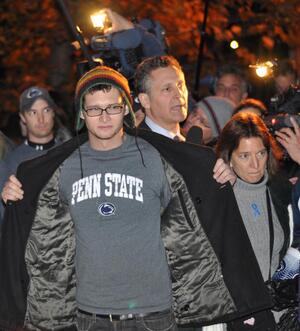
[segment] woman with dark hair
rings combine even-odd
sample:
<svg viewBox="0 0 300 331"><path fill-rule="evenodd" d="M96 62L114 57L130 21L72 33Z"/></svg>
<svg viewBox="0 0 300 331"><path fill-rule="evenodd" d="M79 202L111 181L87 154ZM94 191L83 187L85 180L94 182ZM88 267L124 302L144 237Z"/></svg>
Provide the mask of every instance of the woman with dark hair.
<svg viewBox="0 0 300 331"><path fill-rule="evenodd" d="M286 180L277 175L278 163L281 157L281 151L262 120L259 116L252 113L238 113L226 124L219 138L217 146L217 153L219 157L223 158L225 162L229 164L237 175L237 180L233 188L240 212L262 274L264 281L271 279L290 245L290 231L288 206L290 209L291 195L291 184Z"/></svg>

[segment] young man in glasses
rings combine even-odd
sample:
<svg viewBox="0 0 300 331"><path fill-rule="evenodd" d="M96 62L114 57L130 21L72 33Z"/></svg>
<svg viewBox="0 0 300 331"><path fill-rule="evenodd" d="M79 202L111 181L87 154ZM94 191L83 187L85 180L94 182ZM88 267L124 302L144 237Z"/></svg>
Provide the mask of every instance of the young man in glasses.
<svg viewBox="0 0 300 331"><path fill-rule="evenodd" d="M47 184L42 193L48 196L46 205L37 207L29 238L24 239L27 243L27 248L23 247L30 280L28 289L26 311L19 308L17 300L3 310L9 311L11 318L16 325L24 325L30 329L37 326L47 329L59 329L73 324L77 308L76 322L78 330L121 330L124 326L129 330L160 329L177 330L172 310L171 281L163 243L160 234L161 211L166 207L170 199L170 190L159 154L150 144L141 139L124 133L123 126L124 116L132 112L130 91L127 80L121 74L107 67L101 67L90 71L81 78L76 88L77 126L78 130L85 122L89 139L70 153L67 147L60 171L55 173L57 180L57 198L49 198ZM56 207L63 218L54 230L52 217L38 208L48 208L49 204ZM57 288L57 296L53 291L48 300L45 300L54 281ZM42 242L36 227L44 229L47 233ZM42 217L47 219L48 225L42 226ZM30 194L23 182L25 196ZM4 319L5 314L0 310L0 321ZM74 264L76 271L76 295L74 285L75 279ZM30 258L37 255L41 257L38 261ZM76 254L73 234L74 230L76 239ZM19 297L10 292L7 297ZM51 183L52 196L55 185ZM51 168L52 162L47 162L47 166ZM46 268L47 261L51 263ZM34 241L36 250L32 246Z"/></svg>
<svg viewBox="0 0 300 331"><path fill-rule="evenodd" d="M110 150L119 147L123 141L123 117L129 112L125 109L125 105L122 97L117 89L103 85L103 87L96 86L95 88L90 90L84 97L84 107L81 116L85 123L89 136L89 142L92 148L100 150ZM103 101L104 108L99 106L99 100Z"/></svg>
<svg viewBox="0 0 300 331"><path fill-rule="evenodd" d="M132 113L131 98L127 80L115 70L105 67L97 67L85 74L78 82L75 97L78 130L85 122L88 137L81 135L51 151L45 156L22 165L17 174L20 183L13 177L3 192L3 198L19 202L8 204L3 231L3 238L0 242L0 327L10 330L23 326L28 329L59 330L125 330L134 331L157 330L177 330L176 324L207 323L226 321L269 306L269 299L238 211L230 185L220 185L212 177L215 160L212 151L174 141L149 131L143 131L141 139L135 130L125 132L123 126L124 115ZM28 181L40 169L34 181ZM196 168L200 176L192 176Z"/></svg>

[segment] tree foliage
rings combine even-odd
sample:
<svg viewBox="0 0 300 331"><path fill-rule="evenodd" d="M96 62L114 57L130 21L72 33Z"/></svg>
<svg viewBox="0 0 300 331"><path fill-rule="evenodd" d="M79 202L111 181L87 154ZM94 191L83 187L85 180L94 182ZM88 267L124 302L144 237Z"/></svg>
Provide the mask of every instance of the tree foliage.
<svg viewBox="0 0 300 331"><path fill-rule="evenodd" d="M53 50L60 45L73 40L63 17L58 8L55 0L2 0L0 6L0 60L1 72L0 79L2 92L0 98L2 111L16 111L18 107L18 97L21 91L30 85L37 84L50 88L49 77L49 71L56 65L50 61ZM300 21L300 5L299 0L217 0L210 1L207 25L207 42L205 50L205 60L209 63L227 61L224 49L224 44L233 38L244 40L239 49L234 55L236 59L249 63L255 61L257 57L266 52L272 53L280 43L286 44L299 55L300 41L297 32ZM195 62L200 41L200 31L204 13L204 0L154 0L150 1L134 0L64 0L75 20L85 32L89 32L88 16L94 8L109 7L127 17L150 17L161 22L166 31L172 54L191 63ZM64 87L69 94L74 86L75 74L69 77ZM79 59L75 52L73 64Z"/></svg>

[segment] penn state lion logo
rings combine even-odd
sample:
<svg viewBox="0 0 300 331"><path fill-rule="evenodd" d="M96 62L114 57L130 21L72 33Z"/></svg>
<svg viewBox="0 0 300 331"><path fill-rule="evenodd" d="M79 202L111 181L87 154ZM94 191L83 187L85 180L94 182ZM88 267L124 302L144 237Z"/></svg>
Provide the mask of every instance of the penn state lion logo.
<svg viewBox="0 0 300 331"><path fill-rule="evenodd" d="M115 206L111 203L107 202L105 202L101 204L100 205L98 208L98 212L103 216L110 216L115 214L115 210L116 210Z"/></svg>

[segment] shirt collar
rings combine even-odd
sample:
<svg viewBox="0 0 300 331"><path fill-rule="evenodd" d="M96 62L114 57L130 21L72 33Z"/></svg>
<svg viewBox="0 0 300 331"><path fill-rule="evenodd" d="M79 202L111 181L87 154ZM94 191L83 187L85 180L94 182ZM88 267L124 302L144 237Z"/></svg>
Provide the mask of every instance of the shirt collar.
<svg viewBox="0 0 300 331"><path fill-rule="evenodd" d="M33 148L36 150L41 150L39 151L47 150L53 147L55 144L56 142L54 137L53 139L48 142L43 144L39 143L35 143L30 141L27 139L24 141L24 144Z"/></svg>
<svg viewBox="0 0 300 331"><path fill-rule="evenodd" d="M178 131L176 134L168 130L167 130L156 123L150 118L146 116L145 119L145 123L149 126L152 131L162 135L171 139L174 139L175 136L177 136L183 141L185 141L185 137L181 134L179 130Z"/></svg>

